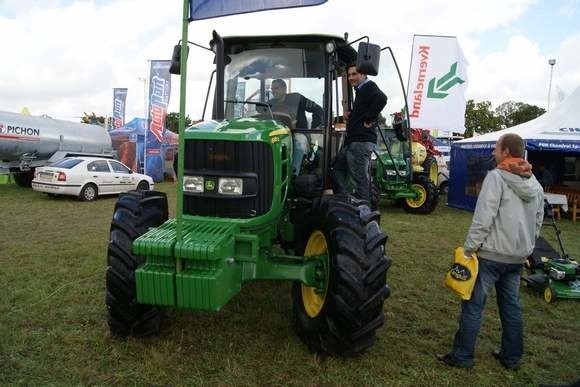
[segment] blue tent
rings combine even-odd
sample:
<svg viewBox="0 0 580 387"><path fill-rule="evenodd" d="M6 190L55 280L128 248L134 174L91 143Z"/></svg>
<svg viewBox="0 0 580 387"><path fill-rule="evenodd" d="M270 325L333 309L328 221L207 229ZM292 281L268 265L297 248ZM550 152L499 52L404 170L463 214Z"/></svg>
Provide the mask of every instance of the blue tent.
<svg viewBox="0 0 580 387"><path fill-rule="evenodd" d="M114 147L119 153L119 159L130 167L136 172L143 173L145 166L146 159L145 154L145 136L148 129L148 120L143 118L135 118L120 128L110 130L109 133ZM148 173L157 182L162 181L165 174L169 175L175 178L175 173L173 170L173 158L177 150L177 135L169 130L165 129L163 133L163 142L161 146L161 160L164 165L156 165L154 169L150 164L147 169Z"/></svg>
<svg viewBox="0 0 580 387"><path fill-rule="evenodd" d="M580 159L580 88L577 88L571 95L558 106L537 118L528 122L509 128L475 137L454 142L451 147L450 174L448 200L448 206L473 211L476 203L483 179L489 170L496 166L492 154L497 139L502 135L508 133L515 133L519 135L525 140L528 160L534 165L538 163L553 168L552 172L560 182L571 177L565 175L564 167L565 158ZM571 178L576 182L580 177L580 171L576 170Z"/></svg>

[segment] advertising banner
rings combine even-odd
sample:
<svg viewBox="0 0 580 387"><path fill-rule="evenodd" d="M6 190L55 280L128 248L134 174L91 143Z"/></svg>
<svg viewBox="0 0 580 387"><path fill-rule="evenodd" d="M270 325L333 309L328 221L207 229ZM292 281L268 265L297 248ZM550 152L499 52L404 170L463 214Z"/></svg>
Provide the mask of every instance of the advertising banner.
<svg viewBox="0 0 580 387"><path fill-rule="evenodd" d="M124 126L125 121L125 108L127 92L128 88L114 88L113 109L113 128L119 128Z"/></svg>
<svg viewBox="0 0 580 387"><path fill-rule="evenodd" d="M154 179L155 183L163 180L164 162L164 157L162 150L163 137L165 129L165 123L170 96L171 86L171 79L169 69L171 60L152 60L150 68L149 87L149 122L148 129L146 133L145 160L145 173Z"/></svg>
<svg viewBox="0 0 580 387"><path fill-rule="evenodd" d="M409 111L411 127L416 128L445 130L457 133L465 133L465 110L466 106L465 93L467 82L467 68L468 64L460 47L455 37L420 35L414 35L413 42L411 64L409 76L407 100Z"/></svg>
<svg viewBox="0 0 580 387"><path fill-rule="evenodd" d="M238 14L285 8L289 8L309 6L313 6L325 3L328 0L222 0L218 1L198 0L189 0L190 11L189 20L198 20Z"/></svg>

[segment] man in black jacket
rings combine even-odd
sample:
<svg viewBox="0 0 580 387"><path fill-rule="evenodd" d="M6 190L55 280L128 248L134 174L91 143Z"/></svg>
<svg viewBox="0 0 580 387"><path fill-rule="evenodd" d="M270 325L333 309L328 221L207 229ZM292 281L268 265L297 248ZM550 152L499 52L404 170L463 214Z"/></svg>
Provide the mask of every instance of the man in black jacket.
<svg viewBox="0 0 580 387"><path fill-rule="evenodd" d="M347 69L349 82L356 92L356 96L352 111L345 114L347 119L345 143L336 157L333 170L334 193L348 193L347 175L352 180L355 191L354 196L363 200L370 201L370 178L369 174L370 158L377 140L376 125L377 118L387 102L387 97L374 82L369 80L366 75L358 72L355 64L350 64Z"/></svg>

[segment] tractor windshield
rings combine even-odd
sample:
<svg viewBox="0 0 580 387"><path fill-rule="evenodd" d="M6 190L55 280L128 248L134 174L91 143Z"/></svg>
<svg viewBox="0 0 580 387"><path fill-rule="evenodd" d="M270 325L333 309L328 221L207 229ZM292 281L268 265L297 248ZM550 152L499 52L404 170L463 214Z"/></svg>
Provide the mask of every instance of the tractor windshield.
<svg viewBox="0 0 580 387"><path fill-rule="evenodd" d="M274 47L250 49L235 53L228 53L224 75L225 105L225 116L228 120L245 117L253 117L265 119L277 118L292 129L302 130L315 129L322 126L324 85L324 58L319 44L303 44L299 47ZM235 47L230 47L230 51L234 51Z"/></svg>

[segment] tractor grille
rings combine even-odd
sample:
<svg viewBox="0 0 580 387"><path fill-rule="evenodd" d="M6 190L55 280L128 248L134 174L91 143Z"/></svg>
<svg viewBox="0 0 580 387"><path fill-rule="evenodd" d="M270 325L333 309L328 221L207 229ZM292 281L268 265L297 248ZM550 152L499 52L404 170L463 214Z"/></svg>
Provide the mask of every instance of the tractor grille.
<svg viewBox="0 0 580 387"><path fill-rule="evenodd" d="M253 142L210 140L186 140L185 147L184 176L203 176L207 178L232 177L244 178L244 192L247 186L251 190L250 195L244 197L226 196L213 194L191 194L184 191L183 206L184 214L193 215L238 218L249 218L265 214L271 207L273 192L273 163L272 150L268 144L260 142ZM247 180L248 176L252 177Z"/></svg>

